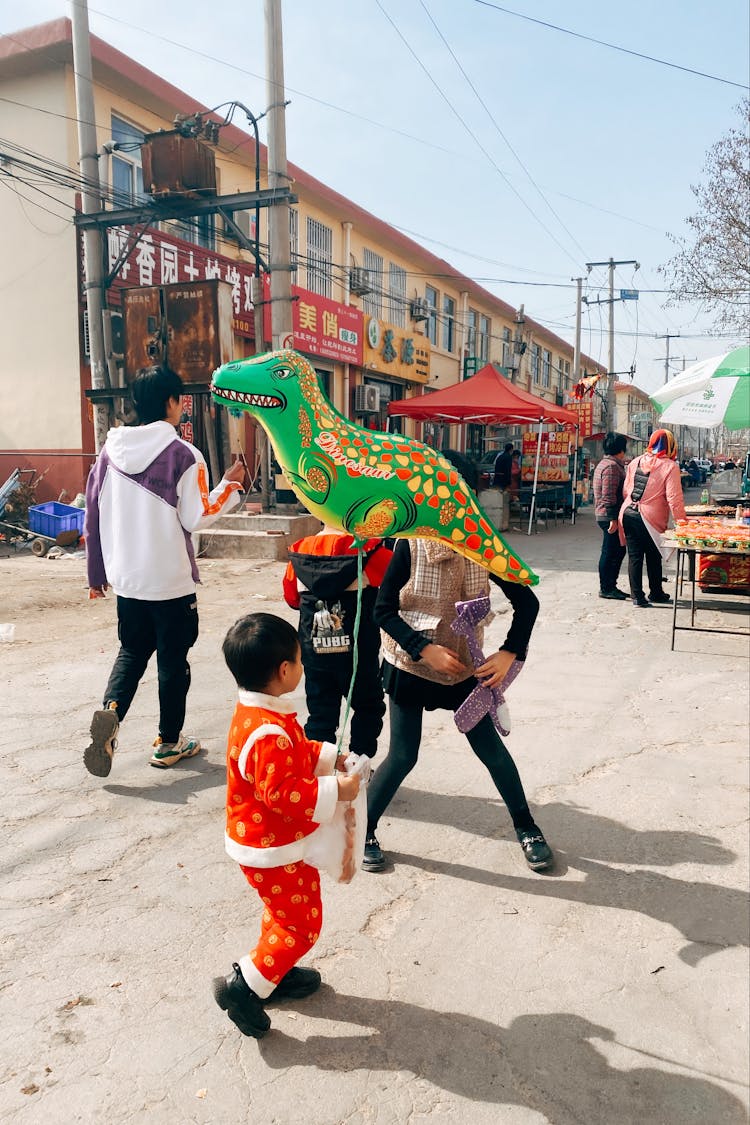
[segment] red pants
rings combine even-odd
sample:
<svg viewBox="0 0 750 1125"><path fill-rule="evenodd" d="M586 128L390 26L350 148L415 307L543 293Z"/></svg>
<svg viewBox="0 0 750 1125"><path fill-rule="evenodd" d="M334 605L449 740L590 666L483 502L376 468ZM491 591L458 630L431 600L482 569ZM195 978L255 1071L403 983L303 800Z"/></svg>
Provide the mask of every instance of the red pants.
<svg viewBox="0 0 750 1125"><path fill-rule="evenodd" d="M260 937L255 947L250 952L250 958L258 972L274 986L311 949L318 939L322 925L322 906L319 871L302 860L285 866L265 869L241 866L249 883L254 887L264 903Z"/></svg>

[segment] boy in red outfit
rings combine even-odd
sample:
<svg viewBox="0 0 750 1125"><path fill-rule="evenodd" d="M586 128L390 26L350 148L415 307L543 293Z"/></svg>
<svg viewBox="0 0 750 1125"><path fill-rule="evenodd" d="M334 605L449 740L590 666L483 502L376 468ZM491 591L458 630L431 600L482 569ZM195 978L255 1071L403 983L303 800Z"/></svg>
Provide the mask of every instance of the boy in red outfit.
<svg viewBox="0 0 750 1125"><path fill-rule="evenodd" d="M235 859L264 904L260 937L255 947L234 966L231 976L214 979L214 999L245 1035L261 1038L270 1030L270 1020L263 1007L270 1001L308 996L318 988L322 979L317 971L296 966L317 941L323 921L319 871L304 861L307 840L321 823L332 821L338 801L353 801L359 789L359 777L335 772L339 757L334 744L307 739L290 704L281 697L297 688L303 672L298 638L292 625L273 614L257 613L244 616L229 629L222 650L239 689L239 701L235 709L228 740L225 850Z"/></svg>
<svg viewBox="0 0 750 1125"><path fill-rule="evenodd" d="M305 688L308 713L305 732L309 738L335 742L342 700L347 698L354 673L353 631L356 613L358 558L352 535L324 526L320 532L297 541L289 549L290 560L283 579L283 594L288 605L300 611L299 636L305 676ZM357 670L352 693L352 716L350 734L350 749L352 753L374 757L385 711L380 665L380 632L374 621L373 611L377 592L393 553L380 539L370 539L363 545L363 584L361 614L356 646Z"/></svg>

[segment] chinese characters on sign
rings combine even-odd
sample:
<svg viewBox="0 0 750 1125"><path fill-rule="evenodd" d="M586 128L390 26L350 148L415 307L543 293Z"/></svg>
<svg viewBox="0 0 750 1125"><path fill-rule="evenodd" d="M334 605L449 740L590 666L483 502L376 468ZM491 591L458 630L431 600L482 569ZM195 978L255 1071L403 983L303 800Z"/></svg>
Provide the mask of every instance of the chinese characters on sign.
<svg viewBox="0 0 750 1125"><path fill-rule="evenodd" d="M144 287L208 280L216 278L228 282L232 288L233 329L238 335L254 336L254 321L252 297L252 284L254 269L249 263L235 260L155 230L144 235L136 244L132 228L116 227L107 230L107 252L108 272L112 271L116 263L120 263L118 271L113 279L111 288L116 291L133 286Z"/></svg>
<svg viewBox="0 0 750 1125"><path fill-rule="evenodd" d="M363 364L372 370L395 376L410 382L424 383L428 381L430 369L430 350L429 341L421 335L409 334L395 326L379 321L374 317L370 317L367 323Z"/></svg>
<svg viewBox="0 0 750 1125"><path fill-rule="evenodd" d="M182 396L182 401L183 415L180 424L180 435L182 439L194 445L193 408L193 394L187 394Z"/></svg>
<svg viewBox="0 0 750 1125"><path fill-rule="evenodd" d="M577 413L579 418L579 440L590 436L593 432L593 403L591 400L583 401L576 401L574 400L566 404L566 408Z"/></svg>
<svg viewBox="0 0 750 1125"><path fill-rule="evenodd" d="M330 299L292 284L293 346L301 351L316 356L361 365L363 329L362 315L359 309L339 304ZM267 274L263 276L265 304L263 310L266 339L271 339L270 282Z"/></svg>
<svg viewBox="0 0 750 1125"><path fill-rule="evenodd" d="M566 482L570 479L569 466L569 456L572 446L572 439L569 433L562 431L541 433L541 441L538 480L548 483ZM524 433L522 439L522 481L533 481L539 433L530 431Z"/></svg>

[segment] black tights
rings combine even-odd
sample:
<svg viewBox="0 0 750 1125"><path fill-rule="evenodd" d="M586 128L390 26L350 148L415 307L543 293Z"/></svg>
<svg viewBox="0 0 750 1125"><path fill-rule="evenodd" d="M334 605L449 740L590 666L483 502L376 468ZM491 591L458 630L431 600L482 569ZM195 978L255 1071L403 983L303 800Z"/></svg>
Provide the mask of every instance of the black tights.
<svg viewBox="0 0 750 1125"><path fill-rule="evenodd" d="M396 703L391 699L389 703L390 727L390 742L388 756L376 770L368 789L368 835L374 834L379 820L403 781L417 763L422 730L423 709L417 706L406 707ZM516 765L489 718L486 714L466 736L471 748L488 771L511 816L515 829L529 829L534 823Z"/></svg>

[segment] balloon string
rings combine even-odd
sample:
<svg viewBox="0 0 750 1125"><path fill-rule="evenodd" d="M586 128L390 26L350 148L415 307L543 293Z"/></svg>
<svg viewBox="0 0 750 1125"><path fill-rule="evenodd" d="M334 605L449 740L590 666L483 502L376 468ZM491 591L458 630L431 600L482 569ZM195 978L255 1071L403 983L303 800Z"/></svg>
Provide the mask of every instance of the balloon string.
<svg viewBox="0 0 750 1125"><path fill-rule="evenodd" d="M337 752L341 749L351 708L351 703L358 665L358 635L360 626L363 583L363 571L362 567L363 551L363 546L359 545L357 549L357 600L352 639L353 652L352 667L352 677L346 701L344 716L337 745Z"/></svg>

